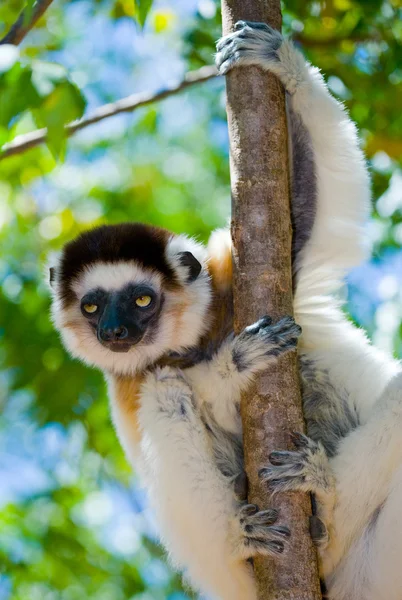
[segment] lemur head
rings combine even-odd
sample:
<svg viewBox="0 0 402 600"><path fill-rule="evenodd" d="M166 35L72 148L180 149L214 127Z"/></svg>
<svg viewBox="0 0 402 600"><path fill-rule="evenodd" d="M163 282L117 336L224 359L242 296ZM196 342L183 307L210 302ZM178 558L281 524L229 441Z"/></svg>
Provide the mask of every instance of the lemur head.
<svg viewBox="0 0 402 600"><path fill-rule="evenodd" d="M206 252L202 245L182 235L176 235L162 229L138 223L127 223L118 225L102 226L83 233L64 247L55 266L50 268L50 283L53 297L52 308L53 318L66 346L73 355L108 372L131 374L146 367L168 351L178 351L195 344L208 327L208 309L211 299L211 288L206 263Z"/></svg>

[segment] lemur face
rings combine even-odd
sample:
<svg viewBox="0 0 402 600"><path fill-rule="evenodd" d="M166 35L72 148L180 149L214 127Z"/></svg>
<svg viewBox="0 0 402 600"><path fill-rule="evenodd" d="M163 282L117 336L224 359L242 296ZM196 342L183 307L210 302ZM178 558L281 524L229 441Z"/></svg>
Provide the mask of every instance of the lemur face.
<svg viewBox="0 0 402 600"><path fill-rule="evenodd" d="M167 231L140 224L131 223L114 226L103 226L87 232L65 246L57 265L49 270L53 297L52 310L54 320L66 346L72 354L90 364L115 373L132 374L152 363L168 351L177 351L197 343L208 326L207 313L211 297L210 283L205 263L205 251L202 246L183 236L176 236Z"/></svg>
<svg viewBox="0 0 402 600"><path fill-rule="evenodd" d="M82 313L95 332L100 343L114 352L127 352L134 345L140 342L147 333L150 338L157 323L163 303L163 294L151 287L146 281L142 283L131 282L121 289L113 290L106 290L101 287L91 290L82 297L80 304Z"/></svg>

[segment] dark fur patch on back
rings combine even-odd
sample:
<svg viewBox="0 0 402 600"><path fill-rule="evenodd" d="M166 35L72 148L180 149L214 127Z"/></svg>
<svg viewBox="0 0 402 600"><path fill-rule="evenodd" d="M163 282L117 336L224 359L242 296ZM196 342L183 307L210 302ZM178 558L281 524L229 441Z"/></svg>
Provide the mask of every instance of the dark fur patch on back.
<svg viewBox="0 0 402 600"><path fill-rule="evenodd" d="M297 113L289 108L289 125L291 133L292 151L292 198L291 211L293 231L292 246L292 261L294 278L296 276L298 267L298 257L304 246L310 238L315 219L317 202L317 188L315 164L315 158L310 135L301 118Z"/></svg>
<svg viewBox="0 0 402 600"><path fill-rule="evenodd" d="M321 441L329 457L336 456L339 442L360 425L358 414L350 402L347 391L343 387L337 388L331 380L327 372L316 366L314 362L302 355L300 359L300 368L302 387L303 407L307 428L308 435L315 441Z"/></svg>
<svg viewBox="0 0 402 600"><path fill-rule="evenodd" d="M59 276L62 301L68 305L76 299L71 287L71 282L84 271L85 267L98 263L111 263L135 261L144 267L156 270L164 276L166 285L170 287L177 287L179 283L173 270L166 260L165 253L166 246L171 233L163 229L139 223L124 223L116 225L104 225L85 232L64 246Z"/></svg>

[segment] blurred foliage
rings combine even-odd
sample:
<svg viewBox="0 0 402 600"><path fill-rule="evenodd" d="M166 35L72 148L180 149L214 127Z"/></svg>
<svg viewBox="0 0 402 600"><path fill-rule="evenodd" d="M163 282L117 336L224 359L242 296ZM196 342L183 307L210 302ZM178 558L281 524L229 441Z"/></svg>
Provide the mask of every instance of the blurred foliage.
<svg viewBox="0 0 402 600"><path fill-rule="evenodd" d="M110 422L104 382L101 375L68 358L50 322L45 270L46 256L83 229L99 223L132 220L146 221L206 239L211 229L226 222L230 210L227 142L223 81L217 80L130 115L123 115L91 127L66 141L63 136L63 124L104 103L136 91L152 89L182 76L184 71L209 63L221 28L219 6L214 0L144 0L62 0L52 5L18 49L0 46L0 144L37 127L49 127L49 144L0 161L0 400L2 411L0 426L0 598L51 600L83 598L106 600L185 598L178 578L164 566L163 554L157 545L153 521L120 448ZM351 314L384 344L389 339L398 352L401 346L399 288L394 279L402 270L399 248L402 240L401 162L402 158L402 11L399 1L355 0L287 0L284 7L284 29L326 75L331 90L344 101L361 132L373 175L373 221L369 229L377 252L369 277L357 274L351 282ZM8 0L0 4L0 35L4 35L24 6L23 0Z"/></svg>

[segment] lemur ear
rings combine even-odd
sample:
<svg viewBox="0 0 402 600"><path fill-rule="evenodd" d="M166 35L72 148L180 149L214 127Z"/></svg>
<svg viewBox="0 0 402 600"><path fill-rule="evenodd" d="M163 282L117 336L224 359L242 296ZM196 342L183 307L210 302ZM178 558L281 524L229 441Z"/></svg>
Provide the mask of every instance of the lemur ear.
<svg viewBox="0 0 402 600"><path fill-rule="evenodd" d="M187 251L179 253L178 257L181 265L188 268L188 275L187 282L189 283L197 279L201 271L202 266L198 260L194 256L191 252Z"/></svg>

